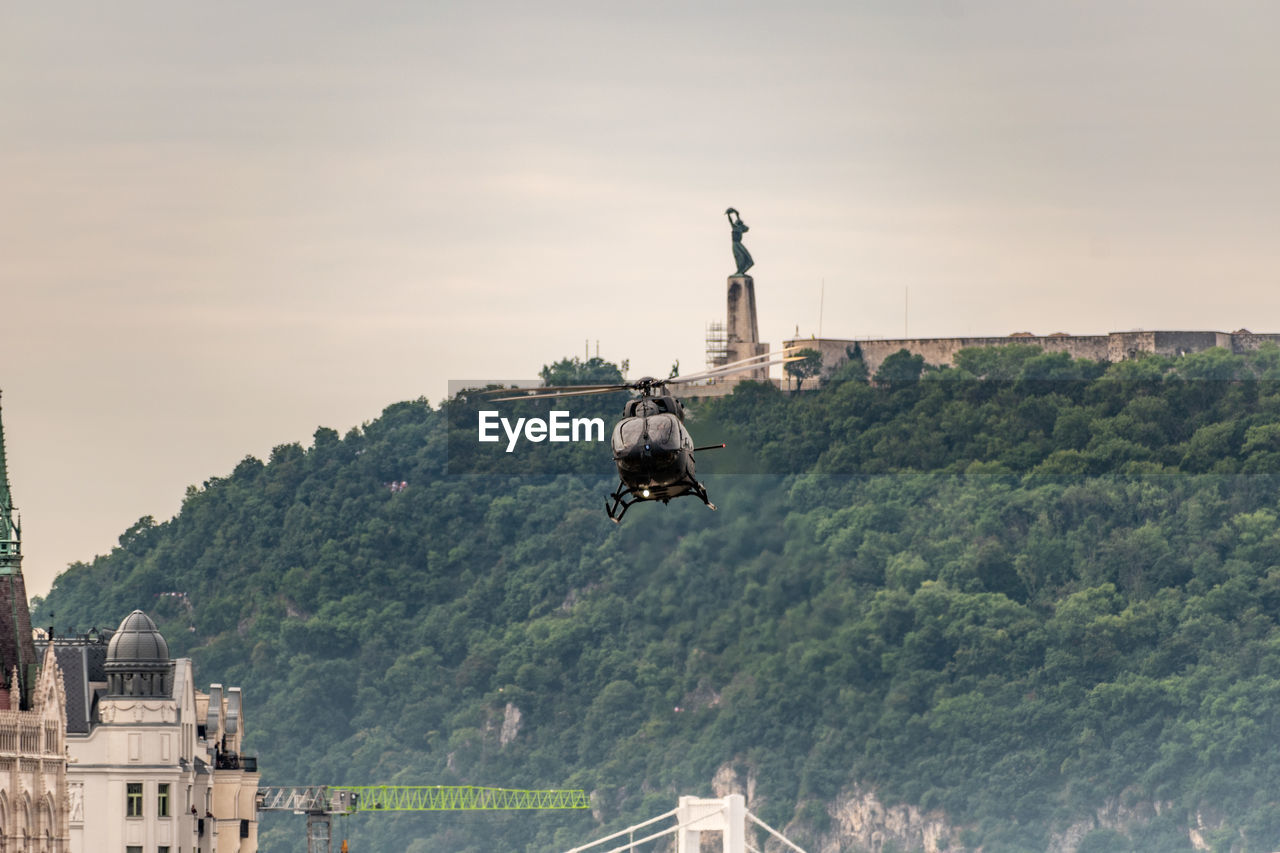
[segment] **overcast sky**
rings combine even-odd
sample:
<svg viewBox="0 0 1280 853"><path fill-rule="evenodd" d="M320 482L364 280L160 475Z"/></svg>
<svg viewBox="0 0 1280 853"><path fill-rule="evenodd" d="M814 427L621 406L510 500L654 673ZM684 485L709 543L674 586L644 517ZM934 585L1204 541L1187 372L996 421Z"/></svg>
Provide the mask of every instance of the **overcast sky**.
<svg viewBox="0 0 1280 853"><path fill-rule="evenodd" d="M1136 328L1280 331L1280 50L1280 5L1273 2L967 2L415 2L91 2L5 3L0 18L0 383L12 489L23 514L27 589L41 594L68 563L106 552L139 516L172 517L186 488L327 425L345 433L400 399L444 397L449 378L535 376L541 365L584 350L632 363L632 375L701 366L705 323L723 317L725 278L733 269L725 207L736 206L749 226L762 337L775 344L792 333L879 337L1107 331Z"/></svg>

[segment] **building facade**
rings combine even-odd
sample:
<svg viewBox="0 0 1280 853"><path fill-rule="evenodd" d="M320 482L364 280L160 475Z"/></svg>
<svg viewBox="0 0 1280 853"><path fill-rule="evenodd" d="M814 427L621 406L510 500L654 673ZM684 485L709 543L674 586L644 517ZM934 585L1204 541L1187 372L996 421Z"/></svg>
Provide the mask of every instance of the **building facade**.
<svg viewBox="0 0 1280 853"><path fill-rule="evenodd" d="M66 853L69 849L69 810L65 747L62 684L53 656L48 654L36 677L28 707L0 707L0 851L31 851L35 853Z"/></svg>
<svg viewBox="0 0 1280 853"><path fill-rule="evenodd" d="M191 660L169 658L167 642L147 615L134 610L114 632L55 640L52 647L64 676L67 728L70 850L74 853L255 853L257 846L256 794L259 780L255 758L241 755L244 724L241 690L214 684L207 694L196 689Z"/></svg>
<svg viewBox="0 0 1280 853"><path fill-rule="evenodd" d="M35 853L64 853L69 849L67 763L64 744L65 710L61 677L53 654L39 655L34 645L24 579L21 570L21 525L12 500L7 474L3 426L0 421L0 851L31 851Z"/></svg>

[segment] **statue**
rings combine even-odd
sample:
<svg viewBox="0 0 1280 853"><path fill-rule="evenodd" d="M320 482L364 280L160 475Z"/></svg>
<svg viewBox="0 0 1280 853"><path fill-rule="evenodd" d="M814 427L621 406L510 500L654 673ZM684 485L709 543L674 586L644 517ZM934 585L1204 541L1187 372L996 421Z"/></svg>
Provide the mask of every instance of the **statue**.
<svg viewBox="0 0 1280 853"><path fill-rule="evenodd" d="M732 229L732 248L736 267L735 276L744 276L754 263L752 257L742 242L742 235L750 229L742 220L735 208L729 208L725 211Z"/></svg>
<svg viewBox="0 0 1280 853"><path fill-rule="evenodd" d="M83 796L83 782L68 782L68 789L70 809L69 820L75 822L80 822L84 819Z"/></svg>

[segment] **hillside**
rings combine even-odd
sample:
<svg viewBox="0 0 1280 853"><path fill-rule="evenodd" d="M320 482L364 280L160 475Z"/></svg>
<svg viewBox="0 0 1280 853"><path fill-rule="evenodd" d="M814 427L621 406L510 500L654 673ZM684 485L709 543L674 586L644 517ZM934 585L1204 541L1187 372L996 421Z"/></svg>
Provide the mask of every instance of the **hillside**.
<svg viewBox="0 0 1280 853"><path fill-rule="evenodd" d="M475 402L397 402L360 430L317 429L312 446L286 445L189 490L179 515L163 523L140 519L111 554L67 569L33 616L42 625L54 611L59 632L112 625L137 606L154 616L176 654L195 658L199 677L245 687L250 750L258 753L265 784L372 783L582 787L594 793L594 814L352 817L338 827L356 850L557 851L672 808L677 794L711 794L713 777L752 779L752 809L814 852L841 833L840 807L865 792L942 817L951 849L1038 850L1068 835L1080 850L1190 850L1189 828L1218 850L1269 851L1280 844L1280 583L1280 349L1240 357L1216 350L1171 361L1155 357L1108 367L1014 347L964 352L955 369L928 371L904 354L887 361L873 386L854 360L820 391L793 397L759 385L693 408L692 431L701 442L729 436L736 452L699 460L718 513L691 499L634 508L616 528L604 517L601 498L614 485L606 452L527 457L528 474L458 457ZM264 822L264 851L304 850L301 817Z"/></svg>

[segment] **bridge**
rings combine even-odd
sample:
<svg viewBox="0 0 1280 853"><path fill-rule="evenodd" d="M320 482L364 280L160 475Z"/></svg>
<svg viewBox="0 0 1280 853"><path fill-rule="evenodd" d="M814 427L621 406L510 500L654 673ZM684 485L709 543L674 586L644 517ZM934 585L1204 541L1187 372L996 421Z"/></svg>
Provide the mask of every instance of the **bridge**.
<svg viewBox="0 0 1280 853"><path fill-rule="evenodd" d="M676 853L699 853L702 832L718 832L722 837L723 853L761 853L763 846L760 836L771 837L782 843L787 849L801 853L806 852L747 810L744 796L736 794L720 799L706 799L680 796L678 808L585 845L573 848L565 853L620 853L637 850L643 845L674 834L676 841Z"/></svg>

